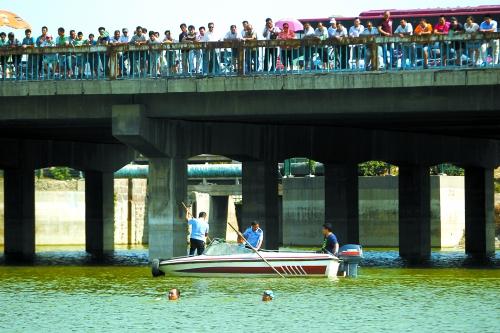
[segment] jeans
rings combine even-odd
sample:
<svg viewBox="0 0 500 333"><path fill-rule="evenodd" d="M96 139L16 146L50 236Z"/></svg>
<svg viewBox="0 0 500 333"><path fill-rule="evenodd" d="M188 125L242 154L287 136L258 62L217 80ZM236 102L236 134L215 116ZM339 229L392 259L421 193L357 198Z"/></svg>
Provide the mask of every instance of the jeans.
<svg viewBox="0 0 500 333"><path fill-rule="evenodd" d="M190 245L189 256L194 256L195 250L197 253L197 255L202 255L205 249L205 242L201 240L190 238Z"/></svg>

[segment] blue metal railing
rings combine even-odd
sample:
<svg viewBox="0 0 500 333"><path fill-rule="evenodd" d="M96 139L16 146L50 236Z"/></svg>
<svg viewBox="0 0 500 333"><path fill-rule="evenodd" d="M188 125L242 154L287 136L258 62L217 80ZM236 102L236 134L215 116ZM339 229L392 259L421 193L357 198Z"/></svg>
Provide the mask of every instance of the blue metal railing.
<svg viewBox="0 0 500 333"><path fill-rule="evenodd" d="M134 79L176 77L267 75L314 73L331 73L373 71L388 71L474 67L500 66L498 61L500 33L474 34L392 37L368 36L353 38L321 40L317 39L221 42L160 44L136 46L130 45L25 48L19 47L0 47L0 81L44 80L71 80Z"/></svg>

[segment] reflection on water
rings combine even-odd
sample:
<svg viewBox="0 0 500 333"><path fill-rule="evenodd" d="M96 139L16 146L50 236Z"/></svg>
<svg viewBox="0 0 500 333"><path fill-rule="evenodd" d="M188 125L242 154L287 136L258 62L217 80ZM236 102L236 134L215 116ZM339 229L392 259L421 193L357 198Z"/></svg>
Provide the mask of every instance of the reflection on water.
<svg viewBox="0 0 500 333"><path fill-rule="evenodd" d="M398 259L396 250L367 250L365 260L358 279L235 279L151 278L148 266L146 249L118 249L114 255L99 265L87 257L81 250L67 251L47 249L37 254L36 265L28 266L0 265L0 331L16 332L83 331L169 331L200 332L204 331L235 332L261 331L268 332L323 332L327 331L396 332L406 331L423 332L497 332L500 325L500 254L498 250L488 269L463 268L466 257L461 252L435 252L429 264L431 268L404 268L405 263ZM172 287L180 287L182 298L177 302L166 301L166 291ZM274 301L265 304L259 300L264 289L272 289L276 296Z"/></svg>

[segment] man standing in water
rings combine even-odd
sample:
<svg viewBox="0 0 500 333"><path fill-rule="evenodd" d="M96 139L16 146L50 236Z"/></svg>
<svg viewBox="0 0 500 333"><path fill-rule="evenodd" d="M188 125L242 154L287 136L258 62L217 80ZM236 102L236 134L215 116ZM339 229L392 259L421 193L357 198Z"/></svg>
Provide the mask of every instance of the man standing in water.
<svg viewBox="0 0 500 333"><path fill-rule="evenodd" d="M193 257L196 250L198 256L204 253L205 247L205 240L208 235L209 227L207 220L207 214L204 212L200 212L197 219L193 217L190 211L186 208L186 219L191 227L190 246L189 255Z"/></svg>
<svg viewBox="0 0 500 333"><path fill-rule="evenodd" d="M337 238L333 233L333 228L331 224L327 223L323 225L323 229L322 232L324 236L323 246L319 252L322 253L329 253L334 255L338 255L339 245Z"/></svg>

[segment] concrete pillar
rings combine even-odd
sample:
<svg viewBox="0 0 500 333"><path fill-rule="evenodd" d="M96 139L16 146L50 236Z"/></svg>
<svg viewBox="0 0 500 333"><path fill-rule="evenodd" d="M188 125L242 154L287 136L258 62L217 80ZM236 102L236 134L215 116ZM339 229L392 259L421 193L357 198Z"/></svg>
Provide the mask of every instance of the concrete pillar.
<svg viewBox="0 0 500 333"><path fill-rule="evenodd" d="M358 179L358 168L357 164L343 164L327 163L325 166L324 176L325 188L325 222L332 224L335 233L341 244L346 244L350 243L359 244L359 218Z"/></svg>
<svg viewBox="0 0 500 333"><path fill-rule="evenodd" d="M278 186L277 163L270 161L250 161L243 162L242 171L242 198L243 202L242 213L242 219L243 229L246 229L254 221L259 222L261 228L264 232L264 240L263 247L267 249L278 249L280 236L279 235L278 206Z"/></svg>
<svg viewBox="0 0 500 333"><path fill-rule="evenodd" d="M430 257L431 249L431 236L430 181L429 167L420 165L403 165L399 167L399 252L401 257L410 260L422 260Z"/></svg>
<svg viewBox="0 0 500 333"><path fill-rule="evenodd" d="M186 159L178 158L150 158L148 181L148 203L149 245L149 256L150 260L158 258L165 259L178 256L182 256L187 254L187 222L185 219L185 211L181 202L186 202L187 194L187 165Z"/></svg>
<svg viewBox="0 0 500 333"><path fill-rule="evenodd" d="M228 196L210 196L209 223L209 234L210 238L218 238L225 239L226 237L227 226L228 212Z"/></svg>
<svg viewBox="0 0 500 333"><path fill-rule="evenodd" d="M114 251L114 176L112 172L104 172L85 170L85 227L86 251L94 255L99 256Z"/></svg>
<svg viewBox="0 0 500 333"><path fill-rule="evenodd" d="M465 241L466 253L472 256L483 257L494 255L495 247L494 196L494 191L493 170L476 167L467 167L465 170Z"/></svg>
<svg viewBox="0 0 500 333"><path fill-rule="evenodd" d="M24 168L20 169L4 169L4 253L7 258L15 260L32 260L35 253L35 199L34 170L30 168Z"/></svg>

